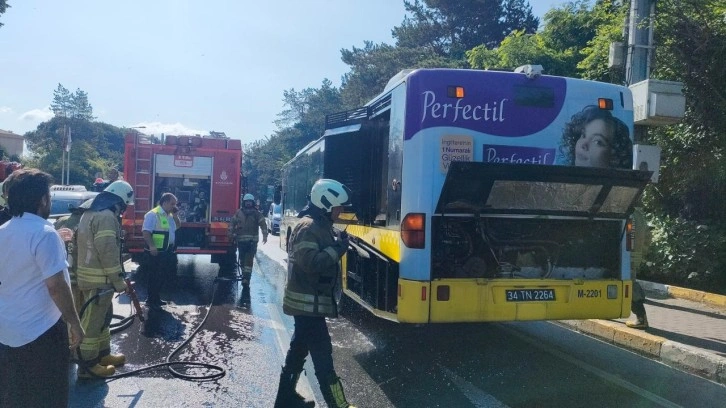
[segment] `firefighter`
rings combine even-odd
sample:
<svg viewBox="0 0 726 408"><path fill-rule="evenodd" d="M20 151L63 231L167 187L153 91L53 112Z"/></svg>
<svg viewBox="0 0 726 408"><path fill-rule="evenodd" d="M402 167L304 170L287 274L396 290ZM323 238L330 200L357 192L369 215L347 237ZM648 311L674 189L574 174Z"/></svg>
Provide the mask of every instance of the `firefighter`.
<svg viewBox="0 0 726 408"><path fill-rule="evenodd" d="M66 246L67 257L69 268L70 283L76 309L79 313L84 303L84 300L81 292L78 287L77 278L77 265L78 253L76 237L77 228L82 215L86 210L90 208L93 199L88 199L78 207L71 209L71 214L60 218L54 222L54 228L58 231Z"/></svg>
<svg viewBox="0 0 726 408"><path fill-rule="evenodd" d="M297 381L303 369L305 358L309 352L312 359L318 381L325 400L329 407L352 407L345 398L341 381L334 370L331 339L326 322L326 317L337 317L338 309L334 294L340 282L340 258L347 252L348 238L344 231L335 233L332 221L338 217L343 207L350 205L351 190L339 182L329 179L320 179L312 186L308 207L300 214L305 214L292 231L288 247L288 276L283 303L283 313L294 316L294 332L281 374L275 407L311 407L314 403L306 401L295 390Z"/></svg>
<svg viewBox="0 0 726 408"><path fill-rule="evenodd" d="M172 278L176 273L178 260L176 253L176 229L181 226L181 221L178 216L177 197L169 192L165 192L161 196L157 206L145 214L142 230L143 237L145 242L145 252L142 261L142 268L148 275L148 295L146 303L151 309L159 309L167 303L161 300L160 294L164 281Z"/></svg>
<svg viewBox="0 0 726 408"><path fill-rule="evenodd" d="M626 321L626 326L637 329L647 329L649 326L646 311L644 304L646 297L644 290L636 278L639 269L651 242L651 233L644 213L641 208L636 207L633 213L632 218L634 233L634 237L633 248L631 252L631 274L633 285L633 291L631 305L631 309L636 319Z"/></svg>
<svg viewBox="0 0 726 408"><path fill-rule="evenodd" d="M255 206L255 197L251 194L245 194L243 197L243 206L233 216L228 228L228 235L237 242L238 258L242 272L242 280L243 286L249 286L252 270L254 258L256 253L259 236L258 230L261 229L263 236L263 245L267 242L268 234L266 222L264 216Z"/></svg>
<svg viewBox="0 0 726 408"><path fill-rule="evenodd" d="M126 289L120 257L121 246L120 239L120 216L129 204L133 204L133 189L126 181L116 181L94 198L88 210L84 212L79 221L76 240L78 249L77 264L77 280L79 289L84 299L91 300L81 318L82 326L87 334L80 346L79 358L83 366L78 368L78 379L86 379L112 376L115 372L115 367L125 364L125 356L121 354L110 354L110 323L112 316L112 300L113 292L122 292Z"/></svg>

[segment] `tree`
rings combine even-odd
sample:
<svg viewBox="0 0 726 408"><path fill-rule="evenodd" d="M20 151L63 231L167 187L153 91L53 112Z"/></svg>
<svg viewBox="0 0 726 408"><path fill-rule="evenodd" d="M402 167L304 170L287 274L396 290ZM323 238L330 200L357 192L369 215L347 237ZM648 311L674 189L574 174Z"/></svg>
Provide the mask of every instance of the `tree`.
<svg viewBox="0 0 726 408"><path fill-rule="evenodd" d="M720 67L726 56L726 27L723 23L726 7L722 0L663 0L658 2L655 24L655 41L657 45L652 78L682 81L686 100L686 116L680 124L655 129L649 132L647 142L662 147L659 184L648 186L643 200L646 207L653 215L654 236L649 265L642 276L662 282L722 293L726 293L726 221L723 215L726 211L726 97L725 91L726 73Z"/></svg>
<svg viewBox="0 0 726 408"><path fill-rule="evenodd" d="M467 52L467 58L471 68L482 69L498 69L510 71L519 66L527 64L538 64L543 66L548 75L576 76L575 67L570 60L568 52L562 52L548 47L542 34L527 34L522 31L515 31L504 39L498 47L492 50L487 49L483 44Z"/></svg>
<svg viewBox="0 0 726 408"><path fill-rule="evenodd" d="M530 4L523 0L439 0L404 0L405 9L413 16L407 17L401 25L393 29L393 35L399 47L413 48L420 47L431 47L438 55L460 60L464 58L464 53L468 50L482 44L489 48L497 46L510 31L521 30L534 34L540 22L532 13Z"/></svg>
<svg viewBox="0 0 726 408"><path fill-rule="evenodd" d="M0 0L0 15L1 15L6 12L7 8L10 7L7 3L6 0ZM4 23L0 23L0 27L2 27Z"/></svg>
<svg viewBox="0 0 726 408"><path fill-rule="evenodd" d="M73 131L73 148L71 152L70 184L79 184L91 187L96 172L104 172L113 167L123 168L123 129L102 122L92 122L75 119L68 119L57 116L48 121L40 123L35 131L27 132L24 136L29 149L34 155L24 163L28 167L37 167L53 175L57 182L61 180L61 173L62 137L65 131L64 126L70 121Z"/></svg>
<svg viewBox="0 0 726 408"><path fill-rule="evenodd" d="M93 109L89 102L87 93L78 88L72 97L73 109L73 117L77 119L92 121L96 118L93 115Z"/></svg>
<svg viewBox="0 0 726 408"><path fill-rule="evenodd" d="M57 116L76 119L91 121L95 120L92 107L89 102L87 93L83 91L79 88L72 94L64 87L59 83L54 93L53 100L50 106L51 111Z"/></svg>
<svg viewBox="0 0 726 408"><path fill-rule="evenodd" d="M92 185L96 171L104 172L113 167L119 168L123 167L124 141L123 129L108 124L94 121L87 93L78 88L73 94L59 83L53 94L50 110L56 115L48 121L40 123L35 131L27 132L24 136L29 150L35 155L25 164L31 167L38 167L51 174L60 182L61 178L61 163L68 127L72 128L73 142L70 164L70 183Z"/></svg>
<svg viewBox="0 0 726 408"><path fill-rule="evenodd" d="M53 100L50 106L51 111L57 116L67 118L71 117L71 115L73 108L72 96L70 92L64 87L59 83L57 88L53 93Z"/></svg>
<svg viewBox="0 0 726 408"><path fill-rule="evenodd" d="M331 80L325 79L319 88L307 88L301 91L286 90L283 95L284 109L278 116L276 123L278 127L275 134L264 140L260 140L245 146L244 151L242 170L248 181L248 191L254 194L262 201L270 197L266 197L268 185L281 185L281 167L294 156L296 152L310 142L319 138L325 130L325 115L343 110L341 99L340 90L333 86Z"/></svg>
<svg viewBox="0 0 726 408"><path fill-rule="evenodd" d="M607 68L607 60L610 42L622 40L622 26L627 6L617 5L611 0L599 0L592 7L588 0L577 0L548 11L544 18L545 25L540 33L533 34L520 30L512 32L495 48L490 48L485 45L478 46L466 52L467 60L472 68L511 70L523 64L541 64L547 74L620 82L621 78Z"/></svg>
<svg viewBox="0 0 726 408"><path fill-rule="evenodd" d="M528 1L519 0L403 0L408 14L400 25L393 28L392 32L396 45L364 43L364 48L341 49L342 60L350 66L350 71L344 75L341 89L343 101L347 107L360 106L382 91L389 79L403 69L440 67L463 68L468 66L465 56L466 51L482 44L488 47L498 45L509 31L516 29L533 34L540 22L532 14Z"/></svg>
<svg viewBox="0 0 726 408"><path fill-rule="evenodd" d="M624 70L615 70L608 68L608 58L610 45L614 42L625 42L626 40L623 36L623 28L629 10L628 6L612 0L599 0L590 12L588 18L594 28L594 35L587 41L587 45L576 51L583 58L577 63L577 67L583 78L607 82L624 83Z"/></svg>
<svg viewBox="0 0 726 408"><path fill-rule="evenodd" d="M371 42L365 42L365 48L354 47L350 50L341 50L343 62L350 66L350 71L344 75L341 88L342 99L345 107L352 108L361 106L383 90L387 82L395 75L403 69L414 68L443 67L456 67L461 68L465 66L464 61L453 61L438 54L430 47L423 46L415 48L397 47L385 44L377 45Z"/></svg>

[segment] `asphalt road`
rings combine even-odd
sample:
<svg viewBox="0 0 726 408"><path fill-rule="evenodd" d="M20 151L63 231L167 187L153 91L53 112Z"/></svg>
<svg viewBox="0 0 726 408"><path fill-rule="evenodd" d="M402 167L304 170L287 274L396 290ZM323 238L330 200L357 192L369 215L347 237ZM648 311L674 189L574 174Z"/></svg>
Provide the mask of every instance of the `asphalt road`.
<svg viewBox="0 0 726 408"><path fill-rule="evenodd" d="M336 369L343 380L349 401L360 407L659 407L722 407L726 398L726 387L674 369L631 352L577 333L551 322L488 324L402 325L375 318L357 306L348 304L342 318L328 321L333 340ZM195 330L209 312L203 328L174 359L216 364L226 370L224 378L206 382L188 381L173 377L164 367L108 382L98 381L73 382L71 407L272 407L280 371L292 329L292 319L281 312L281 299L285 278L284 259L277 237L271 235L269 243L260 246L253 275L251 294L243 293L238 282L216 281L217 267L205 256L181 257L178 278L168 286L167 299L172 302L159 312L149 311L146 323L137 321L129 328L113 336L113 349L127 355L129 363L118 372L126 372L161 362ZM312 365L309 360L297 390L325 407L314 376ZM124 315L129 313L128 299L120 297L115 313ZM140 272L136 278L141 298L145 299L145 277ZM210 370L178 367L192 375L211 374Z"/></svg>

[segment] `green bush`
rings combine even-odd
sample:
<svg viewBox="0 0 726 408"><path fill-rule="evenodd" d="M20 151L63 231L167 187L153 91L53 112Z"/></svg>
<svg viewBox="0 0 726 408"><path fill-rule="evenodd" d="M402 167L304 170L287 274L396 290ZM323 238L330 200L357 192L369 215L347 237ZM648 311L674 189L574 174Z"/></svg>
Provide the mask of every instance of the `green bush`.
<svg viewBox="0 0 726 408"><path fill-rule="evenodd" d="M645 259L638 272L638 277L646 280L715 293L726 294L726 226L715 223L708 225L698 223L678 217L664 217L651 220L652 242Z"/></svg>

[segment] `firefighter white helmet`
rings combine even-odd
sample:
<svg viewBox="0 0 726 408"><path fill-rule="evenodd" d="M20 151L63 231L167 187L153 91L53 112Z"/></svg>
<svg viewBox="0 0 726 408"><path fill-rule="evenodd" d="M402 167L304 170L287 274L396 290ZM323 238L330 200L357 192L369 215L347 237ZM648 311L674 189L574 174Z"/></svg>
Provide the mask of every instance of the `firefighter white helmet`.
<svg viewBox="0 0 726 408"><path fill-rule="evenodd" d="M316 207L328 213L331 213L333 207L342 206L351 206L351 191L344 185L336 180L328 179L320 179L312 187L310 195L310 202Z"/></svg>
<svg viewBox="0 0 726 408"><path fill-rule="evenodd" d="M243 202L246 201L250 201L254 202L255 201L255 197L251 194L248 193L243 196Z"/></svg>
<svg viewBox="0 0 726 408"><path fill-rule="evenodd" d="M103 190L110 193L111 193L121 198L126 205L134 205L134 194L133 189L129 183L125 181L121 180L117 180L112 183Z"/></svg>

